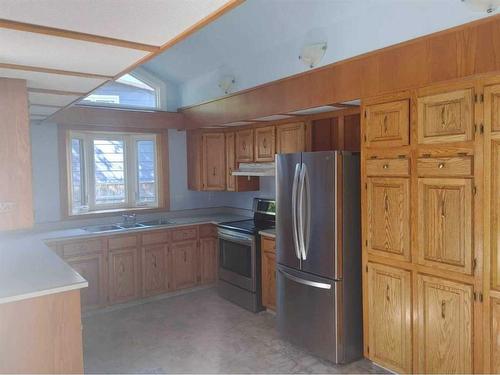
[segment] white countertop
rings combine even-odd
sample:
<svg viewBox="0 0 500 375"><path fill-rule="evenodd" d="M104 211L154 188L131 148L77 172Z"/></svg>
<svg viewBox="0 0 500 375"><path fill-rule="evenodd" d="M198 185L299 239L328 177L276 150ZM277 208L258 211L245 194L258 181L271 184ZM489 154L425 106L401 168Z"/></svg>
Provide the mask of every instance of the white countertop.
<svg viewBox="0 0 500 375"><path fill-rule="evenodd" d="M79 228L50 231L25 231L0 234L0 304L76 289L88 287L87 281L75 271L48 247L44 242L68 239L94 237L133 232L139 232L164 228L170 228L196 224L212 223L216 224L221 222L247 219L248 217L232 214L224 214L198 215L194 214L191 216L172 218L173 223L160 227L137 228L111 232L91 233Z"/></svg>
<svg viewBox="0 0 500 375"><path fill-rule="evenodd" d="M274 229L267 229L259 231L259 234L262 236L264 236L272 238L276 238L276 230Z"/></svg>

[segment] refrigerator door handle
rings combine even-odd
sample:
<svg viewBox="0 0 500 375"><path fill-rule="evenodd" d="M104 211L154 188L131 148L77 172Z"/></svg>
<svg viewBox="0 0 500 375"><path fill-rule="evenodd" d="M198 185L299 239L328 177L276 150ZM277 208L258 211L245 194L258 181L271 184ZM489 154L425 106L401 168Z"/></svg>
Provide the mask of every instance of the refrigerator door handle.
<svg viewBox="0 0 500 375"><path fill-rule="evenodd" d="M328 290L332 288L332 284L323 283L307 280L305 280L290 274L278 268L278 272L282 273L288 279L293 281L304 285L322 289L328 289Z"/></svg>
<svg viewBox="0 0 500 375"><path fill-rule="evenodd" d="M306 164L303 164L304 173L303 186L303 194L305 197L305 205L304 209L305 213L305 219L303 223L303 239L304 257L304 261L308 255L309 249L310 232L311 214L310 209L311 211L311 206L310 199L311 201L310 190L310 183L309 176Z"/></svg>
<svg viewBox="0 0 500 375"><path fill-rule="evenodd" d="M305 179L307 171L307 168L305 164L302 164L300 173L299 182L298 203L299 201L298 208L298 215L299 239L300 251L302 260L306 260L307 257L305 245L306 245L305 237L306 233L305 228L306 223L305 222L304 215L305 205L306 205L304 196L305 194Z"/></svg>
<svg viewBox="0 0 500 375"><path fill-rule="evenodd" d="M296 254L297 258L300 260L301 258L299 242L298 228L297 217L297 197L299 178L300 173L301 169L301 164L297 162L295 169L292 188L292 213L293 235L293 241Z"/></svg>

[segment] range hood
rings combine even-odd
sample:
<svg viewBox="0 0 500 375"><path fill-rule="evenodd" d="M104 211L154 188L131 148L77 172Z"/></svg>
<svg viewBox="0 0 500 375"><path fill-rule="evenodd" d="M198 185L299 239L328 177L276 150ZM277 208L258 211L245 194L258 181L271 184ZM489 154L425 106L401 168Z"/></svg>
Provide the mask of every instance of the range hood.
<svg viewBox="0 0 500 375"><path fill-rule="evenodd" d="M240 163L238 169L233 171L231 175L235 176L275 176L275 162L270 162L268 163Z"/></svg>

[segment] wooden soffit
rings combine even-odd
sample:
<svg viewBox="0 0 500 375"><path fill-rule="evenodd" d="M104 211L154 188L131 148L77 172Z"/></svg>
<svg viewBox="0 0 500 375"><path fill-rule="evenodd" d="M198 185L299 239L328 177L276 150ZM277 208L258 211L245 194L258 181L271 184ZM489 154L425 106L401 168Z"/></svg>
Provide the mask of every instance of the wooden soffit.
<svg viewBox="0 0 500 375"><path fill-rule="evenodd" d="M478 74L500 71L500 14L490 17L388 47L306 72L235 93L221 98L181 109L186 117L186 127L191 128L212 125L218 125L281 113L287 113L302 109L374 96L385 93L417 87Z"/></svg>

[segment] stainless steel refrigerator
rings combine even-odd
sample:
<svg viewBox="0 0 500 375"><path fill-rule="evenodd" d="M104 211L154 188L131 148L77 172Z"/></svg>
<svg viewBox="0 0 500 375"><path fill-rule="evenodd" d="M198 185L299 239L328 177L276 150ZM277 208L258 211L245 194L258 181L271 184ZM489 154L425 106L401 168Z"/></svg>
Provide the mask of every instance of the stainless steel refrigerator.
<svg viewBox="0 0 500 375"><path fill-rule="evenodd" d="M362 346L361 230L360 217L360 153L326 151L276 155L276 182L277 300L277 322L280 333L288 340L327 360L337 363L346 363L362 357Z"/></svg>

